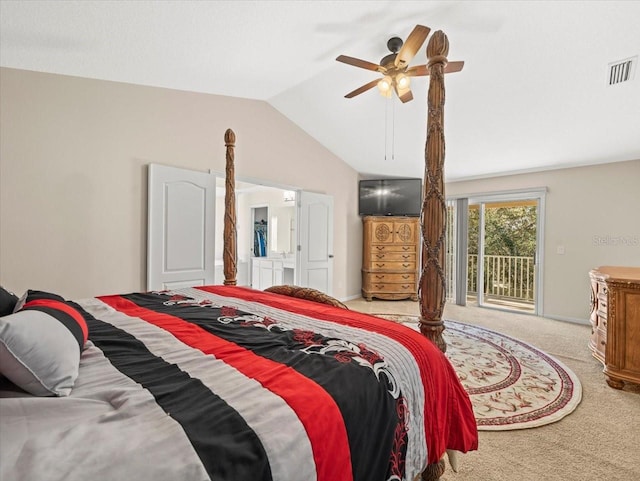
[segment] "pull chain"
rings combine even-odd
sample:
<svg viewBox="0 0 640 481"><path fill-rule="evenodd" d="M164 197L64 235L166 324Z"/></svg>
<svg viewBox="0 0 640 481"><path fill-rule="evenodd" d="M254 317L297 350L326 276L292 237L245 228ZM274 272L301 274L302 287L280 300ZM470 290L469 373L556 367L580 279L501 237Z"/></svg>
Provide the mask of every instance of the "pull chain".
<svg viewBox="0 0 640 481"><path fill-rule="evenodd" d="M394 103L392 98L391 103L392 101L392 160L395 160L395 101Z"/></svg>
<svg viewBox="0 0 640 481"><path fill-rule="evenodd" d="M386 162L387 158L387 154L388 148L387 150L388 126L388 111L389 109L388 98L385 105L385 119L384 123L385 127L384 137L385 141L384 150L384 159Z"/></svg>
<svg viewBox="0 0 640 481"><path fill-rule="evenodd" d="M384 160L387 161L388 144L388 140L389 122L388 118L389 108L389 104L391 104L391 137L392 135L391 144L392 151L391 154L391 160L395 160L395 103L393 100L393 96L391 96L387 99L387 103L385 107L385 151Z"/></svg>

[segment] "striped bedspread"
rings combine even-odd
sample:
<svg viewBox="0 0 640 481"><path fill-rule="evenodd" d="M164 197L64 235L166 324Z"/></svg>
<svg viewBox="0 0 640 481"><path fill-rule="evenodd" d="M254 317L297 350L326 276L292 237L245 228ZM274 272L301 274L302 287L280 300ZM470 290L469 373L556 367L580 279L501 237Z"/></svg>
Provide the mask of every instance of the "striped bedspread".
<svg viewBox="0 0 640 481"><path fill-rule="evenodd" d="M3 474L11 474L11 479L56 480L120 480L339 481L412 480L427 464L438 460L447 448L465 451L477 448L477 432L469 400L447 359L429 340L402 325L339 308L239 287L210 286L166 291L97 297L76 302L86 313L90 341L82 356L80 374L71 395L66 398L15 397L3 405L3 429L10 429L11 446L3 453Z"/></svg>

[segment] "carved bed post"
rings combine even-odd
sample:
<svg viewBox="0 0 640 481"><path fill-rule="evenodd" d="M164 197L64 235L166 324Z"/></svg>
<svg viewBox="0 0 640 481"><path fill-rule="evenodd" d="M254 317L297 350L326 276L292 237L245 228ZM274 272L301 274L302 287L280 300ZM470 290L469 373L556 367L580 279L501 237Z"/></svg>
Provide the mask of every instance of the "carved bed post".
<svg viewBox="0 0 640 481"><path fill-rule="evenodd" d="M446 344L442 336L444 328L442 317L446 296L445 258L446 210L444 187L444 171L445 143L443 126L445 97L444 74L449 47L447 36L440 30L431 35L427 48L428 66L430 77L428 96L427 138L425 152L425 165L423 201L421 216L422 240L422 268L419 283L420 317L420 331L445 353Z"/></svg>
<svg viewBox="0 0 640 481"><path fill-rule="evenodd" d="M224 285L236 285L237 261L237 241L236 218L235 193L235 182L234 151L236 139L235 133L231 129L227 129L224 136L226 151L225 192L224 237L223 241L224 249L223 253L224 279Z"/></svg>

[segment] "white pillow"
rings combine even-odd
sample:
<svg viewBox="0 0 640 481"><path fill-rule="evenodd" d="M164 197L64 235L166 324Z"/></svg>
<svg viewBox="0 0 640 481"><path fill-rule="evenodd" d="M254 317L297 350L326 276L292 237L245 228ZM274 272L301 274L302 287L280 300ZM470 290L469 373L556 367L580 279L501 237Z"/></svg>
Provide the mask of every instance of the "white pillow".
<svg viewBox="0 0 640 481"><path fill-rule="evenodd" d="M66 396L70 394L78 374L80 354L88 335L86 322L82 314L68 302L42 298L31 301L27 300L22 310L7 316L0 317L0 373L25 391L38 396Z"/></svg>

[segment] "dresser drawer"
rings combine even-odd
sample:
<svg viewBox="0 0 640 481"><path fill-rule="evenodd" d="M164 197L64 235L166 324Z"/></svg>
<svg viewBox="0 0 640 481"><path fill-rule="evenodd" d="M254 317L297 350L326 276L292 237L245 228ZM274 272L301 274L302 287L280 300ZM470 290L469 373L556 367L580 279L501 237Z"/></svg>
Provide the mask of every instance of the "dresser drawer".
<svg viewBox="0 0 640 481"><path fill-rule="evenodd" d="M372 254L385 253L416 253L416 245L394 244L396 245L373 245L370 250Z"/></svg>
<svg viewBox="0 0 640 481"><path fill-rule="evenodd" d="M595 329L592 334L590 343L590 347L594 356L602 362L603 362L605 358L606 348L606 332L599 329Z"/></svg>
<svg viewBox="0 0 640 481"><path fill-rule="evenodd" d="M598 317L605 320L606 322L607 316L607 310L605 305L604 309L602 306L598 306L596 313Z"/></svg>
<svg viewBox="0 0 640 481"><path fill-rule="evenodd" d="M369 291L373 293L377 292L396 293L414 293L416 289L415 283L396 284L372 282L365 286L365 290Z"/></svg>
<svg viewBox="0 0 640 481"><path fill-rule="evenodd" d="M377 273L374 272L366 274L368 281L370 282L383 283L407 283L416 284L416 273Z"/></svg>
<svg viewBox="0 0 640 481"><path fill-rule="evenodd" d="M398 262L378 261L370 262L369 269L373 271L377 270L400 271L405 271L409 270L414 271L416 268L416 262Z"/></svg>
<svg viewBox="0 0 640 481"><path fill-rule="evenodd" d="M599 306L607 308L606 307L608 302L608 298L606 293L606 289L605 291L599 291L597 295L597 302Z"/></svg>
<svg viewBox="0 0 640 481"><path fill-rule="evenodd" d="M602 330L606 333L607 323L607 318L606 316L598 315L596 318L596 327Z"/></svg>
<svg viewBox="0 0 640 481"><path fill-rule="evenodd" d="M415 263L416 259L416 254L409 252L376 252L371 255L371 261L374 262L386 261L395 262L410 262Z"/></svg>

